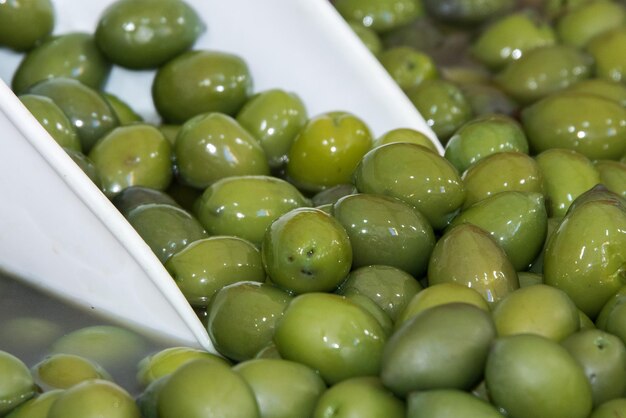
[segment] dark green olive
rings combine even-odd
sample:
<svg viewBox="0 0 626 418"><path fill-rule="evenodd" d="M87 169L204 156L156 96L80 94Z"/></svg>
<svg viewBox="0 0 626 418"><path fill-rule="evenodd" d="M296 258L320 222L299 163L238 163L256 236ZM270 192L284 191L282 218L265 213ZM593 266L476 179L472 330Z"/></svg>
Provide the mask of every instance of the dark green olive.
<svg viewBox="0 0 626 418"><path fill-rule="evenodd" d="M241 281L224 287L215 294L209 306L207 330L215 347L222 355L237 361L241 361L254 358L257 353L271 342L276 328L292 298L288 293L269 284L254 282Z"/></svg>
<svg viewBox="0 0 626 418"><path fill-rule="evenodd" d="M52 137L61 147L67 148L76 151L81 151L81 144L74 127L59 107L48 97L28 94L19 97L20 100Z"/></svg>
<svg viewBox="0 0 626 418"><path fill-rule="evenodd" d="M102 184L98 171L95 165L86 155L79 151L76 151L70 148L64 148L65 151L79 167L90 179L96 186L100 188Z"/></svg>
<svg viewBox="0 0 626 418"><path fill-rule="evenodd" d="M350 195L358 193L358 191L353 184L339 184L339 185L331 187L320 192L316 194L311 198L311 202L314 207L318 207L329 204L333 205L341 198Z"/></svg>
<svg viewBox="0 0 626 418"><path fill-rule="evenodd" d="M131 186L126 188L112 198L111 201L124 216L128 216L131 212L133 210L141 205L157 203L166 204L173 206L178 206L178 204L167 194L162 191L141 186Z"/></svg>
<svg viewBox="0 0 626 418"><path fill-rule="evenodd" d="M470 417L493 418L503 417L494 406L483 400L464 391L453 389L441 389L434 390L415 392L408 395L407 404L408 411L407 418L445 418L451 416L460 417L465 416Z"/></svg>
<svg viewBox="0 0 626 418"><path fill-rule="evenodd" d="M507 11L512 8L514 4L514 0L423 0L424 6L429 14L445 22L463 24L475 24L480 23L494 16Z"/></svg>
<svg viewBox="0 0 626 418"><path fill-rule="evenodd" d="M342 224L349 236L353 254L353 268L371 265L386 265L399 268L416 277L420 277L425 273L429 258L435 243L435 238L432 228L427 220L419 211L400 200L391 197L368 194L355 194L340 199L334 206L333 213L335 218Z"/></svg>
<svg viewBox="0 0 626 418"><path fill-rule="evenodd" d="M113 110L118 119L119 123L123 126L132 124L138 122L142 122L143 118L138 114L125 102L117 96L113 94L104 92L104 97L107 102Z"/></svg>
<svg viewBox="0 0 626 418"><path fill-rule="evenodd" d="M25 55L13 76L12 83L13 90L19 94L23 93L30 87L40 81L56 77L65 77L75 79L88 86L97 90L101 89L108 78L112 66L104 57L96 45L91 34L76 32L52 37Z"/></svg>
<svg viewBox="0 0 626 418"><path fill-rule="evenodd" d="M462 91L455 85L445 80L437 79L431 79L423 82L419 85L410 89L406 92L409 98L441 141L445 143L447 140L455 131L472 117L472 110Z"/></svg>
<svg viewBox="0 0 626 418"><path fill-rule="evenodd" d="M54 24L54 8L51 0L13 0L0 2L0 45L6 46L17 51L27 51L35 46L52 32Z"/></svg>
<svg viewBox="0 0 626 418"><path fill-rule="evenodd" d="M552 148L565 148L574 150L592 159L619 159L626 151L626 108L619 103L594 94L573 92L556 94L550 96L524 109L521 116L522 122L532 151L536 154Z"/></svg>
<svg viewBox="0 0 626 418"><path fill-rule="evenodd" d="M101 15L95 33L96 42L103 53L114 63L124 67L135 69L155 68L165 63L191 47L200 34L205 30L204 25L195 10L182 0L119 0L112 3Z"/></svg>
<svg viewBox="0 0 626 418"><path fill-rule="evenodd" d="M235 55L223 52L198 50L186 52L169 61L158 70L152 85L152 95L157 111L169 123L183 123L187 120L197 115L209 112L218 112L235 115L245 103L252 90L252 81L248 67L243 59Z"/></svg>
<svg viewBox="0 0 626 418"><path fill-rule="evenodd" d="M377 32L384 32L410 22L422 14L421 0L336 0L334 5L341 15L348 21L357 22L365 27L371 28Z"/></svg>
<svg viewBox="0 0 626 418"><path fill-rule="evenodd" d="M99 92L73 79L63 78L54 78L39 82L28 89L28 93L49 97L62 110L73 125L80 139L84 153L88 153L97 140L119 125L117 118L112 109Z"/></svg>

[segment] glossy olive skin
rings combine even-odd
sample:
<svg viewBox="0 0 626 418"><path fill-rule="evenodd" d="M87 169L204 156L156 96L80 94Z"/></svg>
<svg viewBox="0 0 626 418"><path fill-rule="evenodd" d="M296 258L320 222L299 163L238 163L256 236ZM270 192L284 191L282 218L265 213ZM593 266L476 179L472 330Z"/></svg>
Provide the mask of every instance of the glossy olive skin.
<svg viewBox="0 0 626 418"><path fill-rule="evenodd" d="M190 243L207 237L207 233L195 217L183 209L167 204L146 204L138 207L127 215L128 221L150 247L162 263L166 262L172 255L186 247Z"/></svg>
<svg viewBox="0 0 626 418"><path fill-rule="evenodd" d="M563 217L574 200L600 182L600 175L589 159L577 152L566 149L550 149L536 156L536 160L542 172L546 199L548 203L548 212L551 217Z"/></svg>
<svg viewBox="0 0 626 418"><path fill-rule="evenodd" d="M78 135L82 145L82 152L88 153L97 140L119 125L116 115L100 93L74 79L62 78L55 78L42 81L29 88L27 93L49 97L62 110L73 125Z"/></svg>
<svg viewBox="0 0 626 418"><path fill-rule="evenodd" d="M36 380L37 385L45 390L56 389L68 389L81 382L92 379L112 380L110 375L99 365L81 356L60 353L48 356L43 360L33 366L32 373Z"/></svg>
<svg viewBox="0 0 626 418"><path fill-rule="evenodd" d="M25 51L31 49L52 32L54 24L54 9L51 0L18 0L14 1L5 1L0 4L0 45L8 47L17 51Z"/></svg>
<svg viewBox="0 0 626 418"><path fill-rule="evenodd" d="M324 293L308 293L295 297L285 311L282 319L278 322L274 335L274 341L281 356L286 359L299 362L319 371L322 378L330 385L348 378L362 376L375 376L379 373L382 354L386 339L385 333L376 319L356 304L341 296Z"/></svg>
<svg viewBox="0 0 626 418"><path fill-rule="evenodd" d="M337 111L322 114L310 119L301 130L294 140L288 154L287 173L288 178L299 188L307 191L316 192L340 184L349 183L357 165L365 153L370 150L372 142L372 135L366 124L359 118L347 112Z"/></svg>
<svg viewBox="0 0 626 418"><path fill-rule="evenodd" d="M338 12L348 21L354 21L377 32L384 32L412 21L423 13L420 1L416 0L336 0L334 5Z"/></svg>
<svg viewBox="0 0 626 418"><path fill-rule="evenodd" d="M604 305L626 282L626 205L616 200L596 199L577 205L570 210L550 239L545 250L543 271L545 283L564 290L582 311L592 319L596 317Z"/></svg>
<svg viewBox="0 0 626 418"><path fill-rule="evenodd" d="M573 85L566 89L565 92L593 94L616 102L624 106L626 105L626 85L613 81L600 78L594 78L590 79L584 80Z"/></svg>
<svg viewBox="0 0 626 418"><path fill-rule="evenodd" d="M474 24L479 23L493 16L506 11L510 9L515 3L511 0L489 0L485 1L475 0L423 0L424 6L429 14L445 22L464 24Z"/></svg>
<svg viewBox="0 0 626 418"><path fill-rule="evenodd" d="M241 361L253 358L257 353L271 342L277 325L292 298L288 293L268 284L253 282L239 282L223 288L216 293L209 306L207 331L217 350L223 355L237 361Z"/></svg>
<svg viewBox="0 0 626 418"><path fill-rule="evenodd" d="M267 228L274 220L293 209L310 205L309 201L291 184L281 179L268 176L232 176L220 180L214 183L205 190L195 205L195 213L210 235L234 235L250 241L256 245L260 246Z"/></svg>
<svg viewBox="0 0 626 418"><path fill-rule="evenodd" d="M195 117L186 122L180 130L174 145L174 150L179 177L185 183L194 187L203 189L222 178L240 175L269 175L269 168L264 151L257 140L253 137L230 116L220 113L207 113Z"/></svg>
<svg viewBox="0 0 626 418"><path fill-rule="evenodd" d="M594 166L598 171L601 183L610 191L623 197L626 198L626 162L613 161L607 160L599 160L594 162Z"/></svg>
<svg viewBox="0 0 626 418"><path fill-rule="evenodd" d="M455 131L472 117L472 110L470 105L463 93L456 85L441 79L431 79L423 82L417 86L407 90L406 93L410 100L421 114L440 140L445 143Z"/></svg>
<svg viewBox="0 0 626 418"><path fill-rule="evenodd" d="M547 214L543 195L536 193L508 192L501 192L474 204L464 211L451 222L450 227L463 223L471 223L490 233L504 250L516 271L525 271L537 256L543 245L547 231Z"/></svg>
<svg viewBox="0 0 626 418"><path fill-rule="evenodd" d="M416 208L428 219L434 229L441 229L445 227L463 203L465 198L465 188L455 167L442 157L426 148L418 145L407 143L392 143L373 149L364 156L355 171L354 183L359 191L363 193L380 194L395 197Z"/></svg>
<svg viewBox="0 0 626 418"><path fill-rule="evenodd" d="M467 208L479 201L504 191L513 191L535 193L544 193L543 175L539 166L533 158L523 153L517 152L503 152L493 154L482 159L468 168L463 175L463 180L467 193L463 207Z"/></svg>
<svg viewBox="0 0 626 418"><path fill-rule="evenodd" d="M463 303L450 303L428 309L405 322L401 326L392 336L385 347L381 369L381 381L398 396L405 396L414 391L449 388L469 389L480 381L487 356L489 346L497 334L489 313L472 305Z"/></svg>
<svg viewBox="0 0 626 418"><path fill-rule="evenodd" d="M126 217L136 208L145 204L165 204L177 207L179 206L176 201L163 191L141 186L131 186L126 188L112 198L111 200L120 213Z"/></svg>
<svg viewBox="0 0 626 418"><path fill-rule="evenodd" d="M429 285L447 282L456 282L475 289L482 295L489 304L494 304L519 287L519 283L515 269L508 259L504 251L487 232L473 225L463 223L448 230L436 244L429 262L428 273L428 281Z"/></svg>
<svg viewBox="0 0 626 418"><path fill-rule="evenodd" d="M596 36L607 31L618 27L626 22L626 8L621 4L612 1L604 0L590 2L570 11L559 19L556 25L556 30L561 42L579 47L583 47Z"/></svg>
<svg viewBox="0 0 626 418"><path fill-rule="evenodd" d="M259 410L253 392L242 377L226 365L202 359L198 359L184 365L169 377L158 392L157 401L157 416L161 418L203 418L209 416L228 418L260 418Z"/></svg>
<svg viewBox="0 0 626 418"><path fill-rule="evenodd" d="M341 283L350 270L353 257L349 237L343 226L333 217L317 209L309 208L299 208L286 213L273 222L266 231L262 246L262 253L264 266L273 283L292 292L298 293L326 291L332 291Z"/></svg>
<svg viewBox="0 0 626 418"><path fill-rule="evenodd" d="M156 68L183 52L192 46L196 39L204 30L204 25L199 17L193 9L183 1L175 0L160 0L156 2L151 0L122 0L111 4L101 15L96 30L95 35L98 46L108 59L121 66L134 69Z"/></svg>
<svg viewBox="0 0 626 418"><path fill-rule="evenodd" d="M19 359L8 352L0 351L0 371L3 377L0 381L0 414L5 414L35 395L36 387L28 367Z"/></svg>
<svg viewBox="0 0 626 418"><path fill-rule="evenodd" d="M97 90L101 89L108 78L112 66L105 58L97 47L92 36L87 33L76 32L52 37L25 55L13 76L12 83L13 90L19 94L24 92L39 81L56 77L64 77L76 79L82 83Z"/></svg>
<svg viewBox="0 0 626 418"><path fill-rule="evenodd" d="M420 277L425 273L429 258L435 243L435 238L432 228L427 220L418 210L395 198L370 194L356 194L341 198L334 206L333 211L334 217L342 224L349 236L353 254L353 268L371 265L384 264L401 269L416 277Z"/></svg>
<svg viewBox="0 0 626 418"><path fill-rule="evenodd" d="M379 36L374 30L369 27L362 26L359 22L348 22L349 25L354 32L373 55L377 56L382 52L383 48L382 42Z"/></svg>
<svg viewBox="0 0 626 418"><path fill-rule="evenodd" d="M132 124L134 125L117 127L95 143L88 156L95 165L99 173L102 191L108 196L113 196L125 188L132 186L142 186L164 191L171 182L173 174L171 145L158 129L153 126L145 124Z"/></svg>
<svg viewBox="0 0 626 418"><path fill-rule="evenodd" d="M52 405L48 413L48 418L98 418L104 416L114 418L140 418L141 414L132 397L123 389L117 385L108 381L95 379L85 381L70 388L63 392L59 397Z"/></svg>
<svg viewBox="0 0 626 418"><path fill-rule="evenodd" d="M143 118L138 114L125 102L117 96L113 94L104 92L104 97L107 102L114 112L119 121L120 125L124 126L143 121ZM166 136L161 129L159 129L165 137Z"/></svg>
<svg viewBox="0 0 626 418"><path fill-rule="evenodd" d="M27 108L58 144L62 147L71 149L75 151L81 151L81 143L73 126L60 108L48 97L29 94L18 97L22 103Z"/></svg>
<svg viewBox="0 0 626 418"><path fill-rule="evenodd" d="M515 335L528 333L540 335L558 342L578 331L580 326L579 310L565 292L544 284L538 284L513 291L493 308L492 316L499 336Z"/></svg>
<svg viewBox="0 0 626 418"><path fill-rule="evenodd" d="M524 129L527 134L530 146L535 154L553 148L565 148L577 151L591 159L619 159L626 151L626 109L618 103L595 95L583 93L561 93L546 98L523 110L521 117Z"/></svg>
<svg viewBox="0 0 626 418"><path fill-rule="evenodd" d="M452 389L440 389L420 392L416 392L409 394L407 401L407 418L444 418L452 416L461 417L500 418L503 417L494 406L464 391Z"/></svg>
<svg viewBox="0 0 626 418"><path fill-rule="evenodd" d="M59 389L57 390L50 390L30 399L11 411L5 418L47 418L49 410L53 404L64 391Z"/></svg>
<svg viewBox="0 0 626 418"><path fill-rule="evenodd" d="M101 187L101 181L100 176L97 169L95 165L86 155L79 151L76 151L70 148L64 148L65 151L79 168L84 172L97 187Z"/></svg>
<svg viewBox="0 0 626 418"><path fill-rule="evenodd" d="M400 87L404 90L417 86L425 80L437 78L438 74L436 66L432 59L424 53L410 47L405 46L387 49L381 53L379 60L383 66Z"/></svg>
<svg viewBox="0 0 626 418"><path fill-rule="evenodd" d="M597 329L588 329L571 335L561 343L583 367L591 385L594 408L612 399L623 397L626 390L626 347L622 341L615 336Z"/></svg>
<svg viewBox="0 0 626 418"><path fill-rule="evenodd" d="M431 139L424 133L408 128L397 128L389 131L374 140L372 147L373 148L383 145L395 142L406 142L424 146L435 152L439 152Z"/></svg>
<svg viewBox="0 0 626 418"><path fill-rule="evenodd" d="M211 237L199 240L193 242L170 257L165 264L165 266L183 294L192 306L201 307L206 307L214 294L225 286L240 281L250 281L265 282L265 274L260 251L249 242L240 238L228 236L211 236Z"/></svg>
<svg viewBox="0 0 626 418"><path fill-rule="evenodd" d="M223 52L198 50L186 52L169 61L158 70L152 85L152 95L157 111L167 122L180 124L197 115L209 112L219 112L232 115L239 111L246 101L252 90L252 79L247 65L243 59L235 55Z"/></svg>
<svg viewBox="0 0 626 418"><path fill-rule="evenodd" d="M499 152L515 152L528 153L528 144L525 133L519 124L513 119L504 115L491 114L481 116L470 121L457 130L446 144L444 157L449 161L462 173L473 164L487 156Z"/></svg>
<svg viewBox="0 0 626 418"><path fill-rule="evenodd" d="M289 150L295 137L307 121L307 111L302 101L296 94L279 89L272 89L257 94L249 99L237 114L236 120L259 141L267 156L270 167L275 168L280 167L286 163Z"/></svg>
<svg viewBox="0 0 626 418"><path fill-rule="evenodd" d="M385 336L387 337L392 334L394 326L391 318L378 304L368 297L355 291L350 290L342 294L347 299L357 305L363 310L375 318L383 330Z"/></svg>
<svg viewBox="0 0 626 418"><path fill-rule="evenodd" d="M463 303L473 305L486 312L490 312L490 307L485 299L477 290L455 282L446 282L428 286L413 296L409 301L404 310L401 311L397 319L395 328L398 329L406 321L417 315L423 311L433 307L450 303Z"/></svg>
<svg viewBox="0 0 626 418"><path fill-rule="evenodd" d="M523 55L520 59L509 64L496 76L497 83L505 92L521 103L530 103L563 89L579 81L590 77L592 73L592 61L589 56L572 47L561 45L553 45L534 49Z"/></svg>
<svg viewBox="0 0 626 418"><path fill-rule="evenodd" d="M229 365L227 360L214 354L198 349L187 347L170 347L150 355L141 360L138 365L137 379L142 385L147 386L163 377L171 374L181 367L189 362L199 358L217 362L227 365Z"/></svg>
<svg viewBox="0 0 626 418"><path fill-rule="evenodd" d="M395 322L396 320L405 309L412 297L423 289L422 287L414 277L403 271L394 267L383 265L371 265L353 269L337 291L338 294L345 295L349 293L354 293L366 296L375 302Z"/></svg>
<svg viewBox="0 0 626 418"><path fill-rule="evenodd" d="M405 404L385 388L377 377L357 377L355 378L347 379L334 385L322 394L312 416L314 418L326 418L330 417L341 418L373 418L383 416L387 418L405 418Z"/></svg>
<svg viewBox="0 0 626 418"><path fill-rule="evenodd" d="M354 194L358 194L358 191L354 185L350 183L351 184L343 184L337 185L319 192L314 195L311 199L311 203L314 207L321 208L321 206L329 205L331 206L331 210L328 214L332 214L332 207L337 201L343 197Z"/></svg>
<svg viewBox="0 0 626 418"><path fill-rule="evenodd" d="M262 417L282 418L301 417L310 417L317 402L326 389L326 385L319 375L312 369L304 365L291 361L279 359L254 359L236 365L233 370L243 377L254 393Z"/></svg>
<svg viewBox="0 0 626 418"><path fill-rule="evenodd" d="M505 410L511 416L526 418L586 418L592 410L591 389L583 370L571 355L559 344L544 337L529 334L497 338L491 348L485 370L486 385L494 405Z"/></svg>
<svg viewBox="0 0 626 418"><path fill-rule="evenodd" d="M501 68L507 64L519 59L527 52L538 47L553 45L556 41L553 29L545 22L528 13L520 12L499 19L485 29L471 46L472 55L478 59L484 64L493 69Z"/></svg>
<svg viewBox="0 0 626 418"><path fill-rule="evenodd" d="M626 58L625 50L626 44L626 30L622 25L620 27L602 34L594 38L587 46L587 50L595 60L595 73L598 77L623 83L626 78L625 68Z"/></svg>

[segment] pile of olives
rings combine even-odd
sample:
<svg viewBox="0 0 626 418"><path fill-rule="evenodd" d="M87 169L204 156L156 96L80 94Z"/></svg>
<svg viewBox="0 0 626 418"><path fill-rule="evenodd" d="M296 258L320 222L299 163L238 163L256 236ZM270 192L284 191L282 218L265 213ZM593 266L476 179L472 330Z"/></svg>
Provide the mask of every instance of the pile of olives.
<svg viewBox="0 0 626 418"><path fill-rule="evenodd" d="M0 2L0 45L26 52L11 82L15 92L56 141L71 155L154 251L206 327L219 356L184 347L167 348L139 361L138 380L144 389L137 399L113 382L97 358L60 350L30 369L11 353L0 353L0 417L134 417L155 418L236 417L413 417L608 418L626 414L626 4L610 0L333 0L333 4L407 95L446 147L443 157L424 134L402 126L374 138L365 121L343 110L310 116L297 94L279 89L257 92L244 58L226 52L190 49L205 28L195 12L181 0L117 0L102 14L94 34L72 33L48 36L53 26L51 4L45 0ZM151 93L162 124L148 124L127 104L106 92L107 77L113 65L134 69L156 69Z"/></svg>

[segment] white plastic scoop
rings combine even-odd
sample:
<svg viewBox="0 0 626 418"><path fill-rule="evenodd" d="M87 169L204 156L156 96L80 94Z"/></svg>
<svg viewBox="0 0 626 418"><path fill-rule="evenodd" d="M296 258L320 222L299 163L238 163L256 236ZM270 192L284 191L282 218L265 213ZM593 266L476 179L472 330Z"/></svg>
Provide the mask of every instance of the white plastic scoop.
<svg viewBox="0 0 626 418"><path fill-rule="evenodd" d="M149 248L115 208L42 128L7 87L22 56L0 48L0 84L0 268L78 304L186 344L215 351L204 328L167 272ZM349 111L363 119L377 136L394 128L413 128L428 134L443 152L434 134L399 88L326 0L186 0L204 19L208 29L193 48L228 51L239 55L247 61L253 77L255 92L277 87L295 92L302 98L310 115L335 110ZM158 121L149 93L154 71L131 71L115 68L105 89L119 96L149 121ZM94 32L101 11L110 4L112 0L55 0L57 34L75 31Z"/></svg>

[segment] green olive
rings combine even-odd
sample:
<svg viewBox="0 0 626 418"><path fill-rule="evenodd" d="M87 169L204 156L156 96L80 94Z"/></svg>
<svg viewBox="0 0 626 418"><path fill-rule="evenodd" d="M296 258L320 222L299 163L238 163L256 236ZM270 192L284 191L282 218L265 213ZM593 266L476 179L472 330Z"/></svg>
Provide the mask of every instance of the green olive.
<svg viewBox="0 0 626 418"><path fill-rule="evenodd" d="M600 176L600 181L608 190L625 198L626 198L626 162L613 161L607 160L599 160L594 162L594 165Z"/></svg>
<svg viewBox="0 0 626 418"><path fill-rule="evenodd" d="M219 112L231 115L235 115L245 103L252 90L252 81L248 67L243 59L235 55L223 52L198 50L182 53L159 68L153 82L152 89L152 95L157 111L167 122L180 124L197 115L209 112Z"/></svg>
<svg viewBox="0 0 626 418"><path fill-rule="evenodd" d="M371 149L372 137L369 129L363 121L350 113L337 111L321 114L309 120L296 137L289 151L287 167L287 175L292 182L302 189L315 192L340 184L349 183L357 165L365 153Z"/></svg>
<svg viewBox="0 0 626 418"><path fill-rule="evenodd" d="M449 389L440 389L410 393L407 400L407 405L408 411L407 418L445 418L450 416L461 417L465 416L470 417L493 418L498 418L502 416L495 407L487 402L461 390Z"/></svg>
<svg viewBox="0 0 626 418"><path fill-rule="evenodd" d="M270 167L278 168L286 163L288 153L296 136L303 127L307 121L307 111L301 100L296 94L277 89L272 89L260 93L250 98L237 114L236 120L259 141L267 156Z"/></svg>
<svg viewBox="0 0 626 418"><path fill-rule="evenodd" d="M249 242L240 238L228 236L214 236L195 241L171 256L164 265L190 304L196 307L206 307L214 294L226 285L241 281L248 281L265 282L265 274L260 251Z"/></svg>
<svg viewBox="0 0 626 418"><path fill-rule="evenodd" d="M497 332L489 313L472 305L463 303L449 303L427 309L403 323L392 336L385 347L381 370L381 381L398 396L404 396L414 391L450 388L469 389L479 382L482 376L489 347Z"/></svg>
<svg viewBox="0 0 626 418"><path fill-rule="evenodd" d="M619 159L626 151L626 108L617 102L593 94L575 93L563 93L552 95L523 110L521 118L532 151L537 154L543 151L553 148L565 148L574 150L592 159Z"/></svg>
<svg viewBox="0 0 626 418"><path fill-rule="evenodd" d="M209 306L207 330L216 349L225 356L237 361L241 361L254 358L257 353L271 342L276 328L292 298L288 293L269 284L243 281L231 285L225 286L215 294Z"/></svg>
<svg viewBox="0 0 626 418"><path fill-rule="evenodd" d="M19 359L8 352L0 351L0 373L3 377L0 380L0 415L4 415L19 405L23 403L35 395L36 387L28 367Z"/></svg>
<svg viewBox="0 0 626 418"><path fill-rule="evenodd" d="M548 23L539 20L536 16L526 12L520 12L500 18L487 27L480 35L472 45L471 50L472 54L484 64L494 69L501 68L507 64L519 59L532 49L543 46L554 45L556 41L554 32Z"/></svg>
<svg viewBox="0 0 626 418"><path fill-rule="evenodd" d="M399 268L416 277L420 277L425 273L429 258L435 243L435 238L432 228L427 220L418 210L395 198L370 194L356 194L341 198L334 206L333 211L334 216L342 225L348 234L353 253L352 264L354 268L371 265L386 265Z"/></svg>
<svg viewBox="0 0 626 418"><path fill-rule="evenodd" d="M135 209L146 204L166 204L171 206L178 207L178 205L174 199L163 191L141 186L131 186L124 189L119 193L114 196L111 200L118 210L126 217Z"/></svg>
<svg viewBox="0 0 626 418"><path fill-rule="evenodd" d="M439 79L431 79L423 82L417 86L406 91L409 98L441 141L445 143L455 131L472 117L472 109L460 88L453 84L445 80Z"/></svg>
<svg viewBox="0 0 626 418"><path fill-rule="evenodd" d="M593 78L591 79L583 80L571 86L565 90L565 92L584 93L597 95L606 99L612 100L626 107L626 85L613 81L600 78Z"/></svg>
<svg viewBox="0 0 626 418"><path fill-rule="evenodd" d="M323 380L313 369L298 363L281 359L255 359L240 363L232 369L243 377L254 393L262 417L280 418L303 417L310 417L320 396L324 393L326 386Z"/></svg>
<svg viewBox="0 0 626 418"><path fill-rule="evenodd" d="M554 93L591 76L593 60L589 56L573 47L562 45L553 45L533 49L525 54L519 60L509 63L496 77L497 83L505 92L521 103L530 103Z"/></svg>
<svg viewBox="0 0 626 418"><path fill-rule="evenodd" d="M577 8L571 10L559 19L556 25L556 30L561 41L565 44L573 45L577 47L583 47L592 39L602 33L620 26L626 22L626 8L621 4L608 0L596 0L584 4Z"/></svg>
<svg viewBox="0 0 626 418"><path fill-rule="evenodd" d="M71 148L64 148L64 150L70 157L98 188L102 187L102 184L98 170L93 162L86 155L79 151L74 150Z"/></svg>
<svg viewBox="0 0 626 418"><path fill-rule="evenodd" d="M95 33L96 42L104 55L114 63L127 68L136 69L157 68L191 47L200 34L204 31L205 27L195 10L182 0L116 0L101 15Z"/></svg>
<svg viewBox="0 0 626 418"><path fill-rule="evenodd" d="M441 156L424 147L408 143L392 143L372 149L362 159L355 172L355 184L358 190L363 193L379 194L395 197L416 208L426 217L434 229L441 229L445 227L463 203L465 198L465 188L456 168Z"/></svg>
<svg viewBox="0 0 626 418"><path fill-rule="evenodd" d="M203 189L222 178L241 175L269 175L269 168L265 154L259 142L230 116L220 113L207 113L195 117L186 122L179 132L174 146L174 150L179 177L187 184L197 188Z"/></svg>
<svg viewBox="0 0 626 418"><path fill-rule="evenodd" d="M54 24L54 8L51 0L15 0L0 2L0 45L6 46L17 51L25 51L34 47L52 32Z"/></svg>
<svg viewBox="0 0 626 418"><path fill-rule="evenodd" d="M277 218L293 209L310 205L309 201L291 184L276 177L264 176L232 176L217 181L206 189L196 203L195 210L199 220L204 226L210 235L234 235L248 240L256 245L260 246L267 228Z"/></svg>
<svg viewBox="0 0 626 418"><path fill-rule="evenodd" d="M428 284L432 285L440 283L453 282L459 283L475 289L492 305L498 302L520 286L516 272L504 251L487 232L471 224L462 223L447 231L436 244L429 262L428 273Z"/></svg>
<svg viewBox="0 0 626 418"><path fill-rule="evenodd" d="M424 6L427 12L432 16L445 22L461 24L475 24L480 23L495 15L505 12L513 7L515 1L511 0L423 0Z"/></svg>
<svg viewBox="0 0 626 418"><path fill-rule="evenodd" d="M589 418L612 418L626 415L626 398L619 398L608 401L601 405L593 411Z"/></svg>
<svg viewBox="0 0 626 418"><path fill-rule="evenodd" d="M118 119L120 125L124 126L143 121L143 118L138 114L125 102L117 96L113 94L104 92L104 97L107 102L113 110ZM166 134L162 132L165 135Z"/></svg>
<svg viewBox="0 0 626 418"><path fill-rule="evenodd" d="M406 142L424 146L435 152L439 151L431 139L425 133L408 128L398 128L388 131L373 141L372 148L375 148L382 145L397 142Z"/></svg>
<svg viewBox="0 0 626 418"><path fill-rule="evenodd" d="M67 117L59 107L48 97L29 94L19 96L20 100L52 137L61 147L68 148L75 151L81 151L81 143L73 126Z"/></svg>
<svg viewBox="0 0 626 418"><path fill-rule="evenodd" d="M510 416L525 418L587 418L592 410L592 400L591 389L583 370L573 357L558 343L541 336L530 334L521 334L496 339L490 350L485 370L486 385L493 404L502 409Z"/></svg>
<svg viewBox="0 0 626 418"><path fill-rule="evenodd" d="M344 280L352 265L352 250L348 234L342 225L333 217L317 209L309 208L299 208L286 213L273 222L266 231L262 247L262 253L264 266L273 283L295 293L332 291Z"/></svg>
<svg viewBox="0 0 626 418"><path fill-rule="evenodd" d="M100 177L102 191L108 196L113 196L125 188L132 186L142 186L164 191L170 183L173 176L171 145L158 129L153 126L145 124L133 124L133 125L117 127L95 143L88 156L95 165Z"/></svg>
<svg viewBox="0 0 626 418"><path fill-rule="evenodd" d="M576 198L596 185L600 183L600 175L588 158L578 152L566 149L555 149L547 150L536 156L536 160L541 170L543 176L546 201L548 205L548 212L551 217L563 217L572 203Z"/></svg>
<svg viewBox="0 0 626 418"><path fill-rule="evenodd" d="M473 164L485 157L494 153L507 151L528 153L528 142L521 126L513 119L504 115L492 114L478 117L465 124L457 130L447 143L444 156L449 161L462 173Z"/></svg>
<svg viewBox="0 0 626 418"><path fill-rule="evenodd" d="M106 416L108 418L141 418L140 412L132 397L123 389L119 386L111 382L104 380L93 379L82 382L63 392L52 405L46 418L98 418Z"/></svg>
<svg viewBox="0 0 626 418"><path fill-rule="evenodd" d="M536 161L528 155L518 152L501 152L485 157L468 168L462 177L467 192L467 196L464 203L464 208L468 208L475 203L504 191L511 191L537 193L543 194L543 176L540 168Z"/></svg>
<svg viewBox="0 0 626 418"><path fill-rule="evenodd" d="M278 323L273 337L281 357L299 362L319 371L320 375L327 383L332 384L352 377L365 376L375 376L379 373L382 354L386 339L384 331L375 318L356 304L341 296L324 293L307 293L294 298L285 311L282 319Z"/></svg>
<svg viewBox="0 0 626 418"><path fill-rule="evenodd" d="M422 286L414 277L403 271L394 267L382 265L371 265L355 269L351 271L347 278L341 285L337 293L344 295L350 293L354 293L363 295L373 300L394 322L405 309L412 297L422 290Z"/></svg>
<svg viewBox="0 0 626 418"><path fill-rule="evenodd" d="M437 78L438 72L434 61L426 54L408 46L389 48L380 54L379 60L383 66L400 87L404 90L417 86L425 80Z"/></svg>
<svg viewBox="0 0 626 418"><path fill-rule="evenodd" d="M102 367L86 358L77 355L60 353L51 355L38 363L32 368L32 372L39 387L46 389L67 389L81 382L91 379L97 379L112 380L111 377Z"/></svg>
<svg viewBox="0 0 626 418"><path fill-rule="evenodd" d="M595 73L598 77L623 83L626 79L625 69L626 67L626 30L622 25L614 29L609 31L595 37L587 46L587 50L591 55L595 61Z"/></svg>
<svg viewBox="0 0 626 418"><path fill-rule="evenodd" d="M377 56L381 53L383 49L383 45L381 40L377 33L372 29L370 27L366 27L356 22L348 22L351 28L354 32L373 55Z"/></svg>
<svg viewBox="0 0 626 418"><path fill-rule="evenodd" d="M329 214L332 214L332 207L337 201L343 197L354 194L358 193L358 191L354 185L350 183L351 184L342 184L334 186L319 192L311 198L311 202L314 207L320 208L321 206L330 205L331 207Z"/></svg>
<svg viewBox="0 0 626 418"><path fill-rule="evenodd" d="M63 111L74 127L82 145L82 151L88 154L95 142L120 124L114 112L100 93L74 79L62 78L52 78L38 83L28 89L27 93L49 97Z"/></svg>
<svg viewBox="0 0 626 418"><path fill-rule="evenodd" d="M371 28L377 32L384 32L408 23L423 14L421 3L419 0L336 0L334 5L339 12L346 20L357 22L365 27Z"/></svg>
<svg viewBox="0 0 626 418"><path fill-rule="evenodd" d="M12 83L13 90L19 94L26 92L28 88L40 81L56 77L65 77L75 79L92 88L98 90L102 88L107 80L111 69L111 65L98 49L92 36L87 33L77 32L51 37L24 56L13 76Z"/></svg>
<svg viewBox="0 0 626 418"><path fill-rule="evenodd" d="M63 390L60 389L56 390L50 390L30 399L14 409L5 418L48 418L48 413L52 405L59 397L63 392Z"/></svg>

